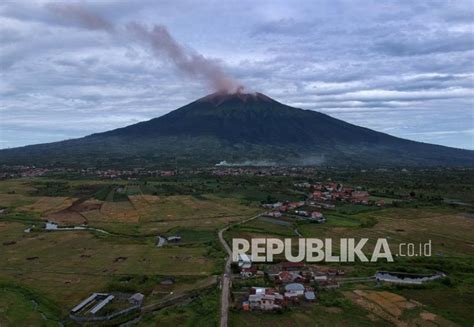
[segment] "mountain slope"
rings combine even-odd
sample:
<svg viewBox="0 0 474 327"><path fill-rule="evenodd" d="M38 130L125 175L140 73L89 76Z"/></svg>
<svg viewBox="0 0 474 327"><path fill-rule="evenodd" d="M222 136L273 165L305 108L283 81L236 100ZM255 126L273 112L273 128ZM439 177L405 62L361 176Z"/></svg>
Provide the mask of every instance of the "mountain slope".
<svg viewBox="0 0 474 327"><path fill-rule="evenodd" d="M0 164L24 163L42 165L50 164L84 166L136 166L173 164L177 161L184 165L208 165L224 161L237 163L248 161L287 164L316 164L372 166L431 166L435 165L458 166L474 166L474 151L457 149L406 140L350 124L315 111L298 109L280 103L260 93L252 94L231 94L215 93L200 99L160 117L118 129L77 139L5 150L0 151Z"/></svg>

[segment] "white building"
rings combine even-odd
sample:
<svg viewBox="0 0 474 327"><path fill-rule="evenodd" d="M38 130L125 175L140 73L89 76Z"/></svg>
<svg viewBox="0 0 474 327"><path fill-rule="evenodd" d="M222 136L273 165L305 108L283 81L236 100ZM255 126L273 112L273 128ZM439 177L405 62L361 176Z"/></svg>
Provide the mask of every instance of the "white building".
<svg viewBox="0 0 474 327"><path fill-rule="evenodd" d="M251 260L249 256L245 254L239 254L238 258L238 266L241 268L250 268L252 264Z"/></svg>

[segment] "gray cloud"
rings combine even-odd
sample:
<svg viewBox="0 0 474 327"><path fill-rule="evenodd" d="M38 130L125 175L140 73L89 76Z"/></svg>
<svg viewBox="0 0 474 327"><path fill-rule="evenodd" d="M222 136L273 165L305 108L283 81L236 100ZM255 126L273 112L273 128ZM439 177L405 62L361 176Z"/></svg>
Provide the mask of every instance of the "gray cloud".
<svg viewBox="0 0 474 327"><path fill-rule="evenodd" d="M193 1L170 2L134 1L109 2L92 1L69 5L69 11L46 10L44 0L0 3L0 147L16 146L80 136L122 126L161 115L208 93L210 88L202 74L214 74L213 67L225 66L225 71L253 90L264 92L282 102L302 108L321 111L350 122L396 135L422 141L474 149L472 132L474 110L473 95L474 86L473 9L471 1L403 1L399 2L363 1L299 1L290 3L286 1L258 2L249 1L203 2L198 5ZM213 62L205 72L194 71L194 64L203 61ZM165 48L153 47L154 41L168 43ZM177 71L192 77L183 79ZM175 55L176 48L184 55ZM173 38L164 27L173 32Z"/></svg>

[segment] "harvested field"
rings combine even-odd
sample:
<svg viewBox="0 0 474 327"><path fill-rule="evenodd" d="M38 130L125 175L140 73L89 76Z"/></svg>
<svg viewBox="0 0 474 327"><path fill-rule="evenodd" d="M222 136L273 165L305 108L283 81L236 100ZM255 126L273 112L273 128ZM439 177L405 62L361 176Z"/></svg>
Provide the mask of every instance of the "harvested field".
<svg viewBox="0 0 474 327"><path fill-rule="evenodd" d="M46 215L51 213L60 211L66 209L72 205L75 199L67 197L40 197L36 202L30 205L23 206L18 209L26 211L32 211L41 213L42 215Z"/></svg>
<svg viewBox="0 0 474 327"><path fill-rule="evenodd" d="M56 223L61 226L74 226L83 224L87 224L87 219L79 213L77 212L66 210L64 210L59 212L50 214L45 217L44 220L51 221L55 222Z"/></svg>
<svg viewBox="0 0 474 327"><path fill-rule="evenodd" d="M434 321L442 322L441 326L454 326L455 324L430 312L424 311L411 317L411 315L405 315L410 318L404 318L405 310L412 310L420 307L422 305L418 301L409 300L402 296L397 294L385 291L354 290L344 292L344 295L353 302L370 312L372 319L381 319L400 327L418 325L431 325L427 322L433 322L435 326L440 325Z"/></svg>
<svg viewBox="0 0 474 327"><path fill-rule="evenodd" d="M19 194L0 194L0 207L22 207L31 205L37 202L38 198L30 196L27 196Z"/></svg>
<svg viewBox="0 0 474 327"><path fill-rule="evenodd" d="M50 221L54 221L60 225L67 226L85 224L89 223L87 217L82 213L84 212L91 211L100 209L102 205L101 201L90 199L92 200L80 199L73 202L70 207L60 211L48 215L43 219Z"/></svg>
<svg viewBox="0 0 474 327"><path fill-rule="evenodd" d="M113 221L122 222L139 222L139 213L129 201L121 201L119 202L104 202L100 210L101 214L109 220Z"/></svg>

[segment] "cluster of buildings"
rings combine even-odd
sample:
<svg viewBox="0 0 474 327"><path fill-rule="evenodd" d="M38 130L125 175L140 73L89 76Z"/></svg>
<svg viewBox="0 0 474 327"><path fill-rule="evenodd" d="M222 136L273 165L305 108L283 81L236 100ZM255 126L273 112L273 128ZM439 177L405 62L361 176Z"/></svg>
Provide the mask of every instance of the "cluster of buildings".
<svg viewBox="0 0 474 327"><path fill-rule="evenodd" d="M283 262L278 264L270 265L265 272L258 270L254 266L241 268L241 278L249 278L261 275L266 274L273 283L273 287L251 287L249 294L242 303L242 309L246 311L251 310L262 310L266 311L279 310L289 306L306 302L312 302L316 300L316 295L315 288L333 288L340 287L337 278L345 274L343 270L331 269L321 270L312 266L308 266L302 262Z"/></svg>
<svg viewBox="0 0 474 327"><path fill-rule="evenodd" d="M294 184L296 188L308 189L310 192L308 198L314 201L320 201L324 202L329 201L339 201L357 204L369 204L369 194L367 191L356 189L349 187L345 187L340 183L333 182L323 183L318 182L313 184L306 182ZM383 201L379 203L383 205Z"/></svg>
<svg viewBox="0 0 474 327"><path fill-rule="evenodd" d="M280 202L269 204L261 205L266 208L271 210L263 214L268 217L275 218L279 218L283 216L283 214L290 215L295 215L300 217L303 219L319 223L323 223L326 222L326 218L324 216L320 211L310 210L306 210L300 209L308 204L306 201L298 201L294 202Z"/></svg>
<svg viewBox="0 0 474 327"><path fill-rule="evenodd" d="M294 184L294 187L308 191L307 196L305 201L282 202L263 204L263 208L270 209L264 216L275 218L279 218L285 215L295 215L314 222L322 223L327 221L322 212L314 209L335 209L335 202L342 202L354 204L360 204L367 205L371 204L381 206L385 204L383 200L369 201L369 192L363 190L346 187L339 183L332 182L324 183L315 183L303 182Z"/></svg>
<svg viewBox="0 0 474 327"><path fill-rule="evenodd" d="M42 176L50 172L54 171L56 172L60 170L56 169L42 168L41 167L21 165L14 166L2 166L0 169L0 179L14 178L23 177L35 177Z"/></svg>
<svg viewBox="0 0 474 327"><path fill-rule="evenodd" d="M312 302L316 300L316 296L313 288L304 286L303 284L297 283L292 283L284 286L281 290L274 288L256 287L252 287L247 300L242 302L242 308L244 311L255 310L262 310L267 311L280 310L292 304L298 304L302 301Z"/></svg>
<svg viewBox="0 0 474 327"><path fill-rule="evenodd" d="M106 179L119 179L136 180L142 177L149 177L170 176L174 176L178 173L174 170L151 170L143 168L136 168L128 170L111 169L107 169L103 170L90 168L88 169L81 169L78 173L83 176L91 176L98 177Z"/></svg>
<svg viewBox="0 0 474 327"><path fill-rule="evenodd" d="M222 163L216 165L216 168L211 169L211 174L215 176L283 176L289 176L293 177L313 175L316 171L316 168L312 167L297 167L275 166L260 167L256 166L248 165L235 165L224 162L220 162Z"/></svg>

